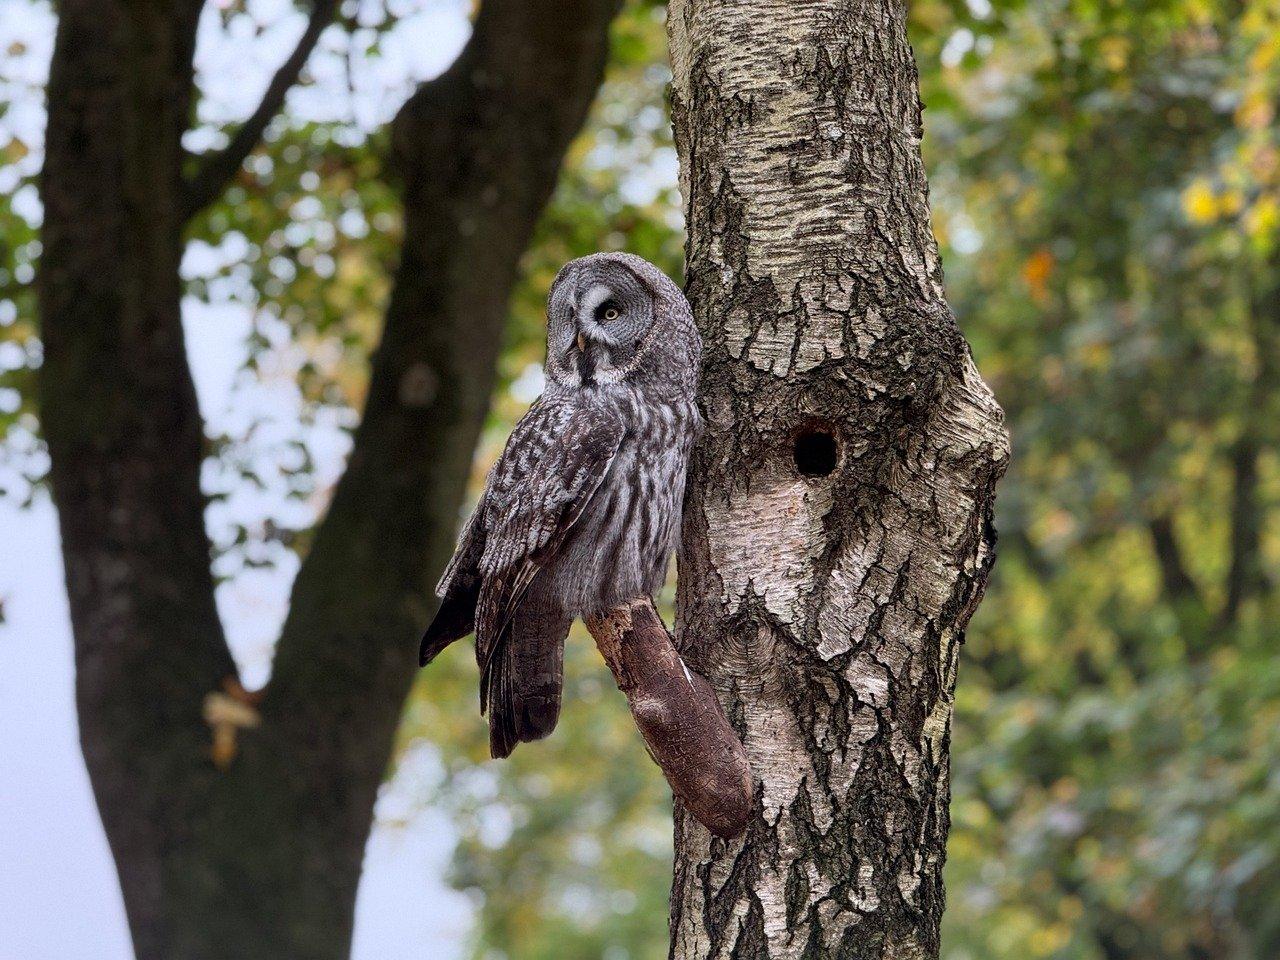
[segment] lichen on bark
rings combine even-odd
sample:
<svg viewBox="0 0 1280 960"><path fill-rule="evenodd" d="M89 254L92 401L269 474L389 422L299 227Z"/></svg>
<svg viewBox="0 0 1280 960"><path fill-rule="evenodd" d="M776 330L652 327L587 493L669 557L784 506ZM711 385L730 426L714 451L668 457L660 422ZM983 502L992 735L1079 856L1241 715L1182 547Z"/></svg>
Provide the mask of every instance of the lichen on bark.
<svg viewBox="0 0 1280 960"><path fill-rule="evenodd" d="M757 780L757 808L744 841L715 841L682 810L677 810L677 862L672 898L673 958L936 957L947 821L949 725L959 644L994 561L993 497L1009 454L1001 411L979 375L943 296L941 267L929 219L917 77L901 3L830 0L801 4L673 0L668 14L674 78L672 108L687 218L687 287L705 343L701 403L708 427L694 458L681 550L678 637L686 657L716 688L745 743Z"/></svg>

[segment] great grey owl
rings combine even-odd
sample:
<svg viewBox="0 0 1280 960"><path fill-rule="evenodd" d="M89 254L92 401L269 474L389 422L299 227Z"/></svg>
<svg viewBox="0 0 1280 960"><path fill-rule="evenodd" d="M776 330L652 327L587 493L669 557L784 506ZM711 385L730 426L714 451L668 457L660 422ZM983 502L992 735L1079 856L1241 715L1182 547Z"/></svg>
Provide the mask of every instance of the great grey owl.
<svg viewBox="0 0 1280 960"><path fill-rule="evenodd" d="M563 644L574 616L602 615L627 600L654 594L661 586L678 531L689 453L701 422L694 399L702 345L684 295L670 279L643 258L625 253L600 253L570 262L559 272L549 292L545 391L516 425L436 589L443 603L422 641L420 663L429 663L445 646L475 629L482 712L489 713L491 755L507 757L517 743L546 737L556 726L561 702Z"/></svg>

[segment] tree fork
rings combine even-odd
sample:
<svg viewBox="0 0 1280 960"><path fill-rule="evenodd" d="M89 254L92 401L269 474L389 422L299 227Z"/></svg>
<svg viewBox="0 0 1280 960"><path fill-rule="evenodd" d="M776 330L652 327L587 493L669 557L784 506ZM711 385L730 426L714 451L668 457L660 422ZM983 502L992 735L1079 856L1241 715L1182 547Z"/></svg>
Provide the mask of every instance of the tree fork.
<svg viewBox="0 0 1280 960"><path fill-rule="evenodd" d="M191 116L192 62L200 4L69 0L58 5L58 33L50 68L39 289L44 361L40 374L41 419L51 458L51 484L60 519L77 659L77 699L82 747L115 861L138 960L302 957L329 960L348 957L364 846L404 698L414 675L414 640L431 611L427 583L448 555L474 447L487 407L502 324L518 264L604 72L609 26L622 0L485 0L463 53L445 74L420 86L391 127L404 198L406 237L363 417L346 471L297 578L267 689L251 697L240 687L217 615L200 483L204 431L185 354L180 314L183 223L218 190L275 109L334 5L317 0L310 28L226 153L206 157L193 182L184 182L182 137Z"/></svg>
<svg viewBox="0 0 1280 960"><path fill-rule="evenodd" d="M934 958L938 951L949 793L948 746L956 664L965 626L982 595L994 556L993 491L1009 457L1001 412L979 375L943 296L941 268L929 220L917 80L901 2L825 0L803 4L672 0L668 19L673 67L672 111L687 219L687 290L705 343L700 400L707 426L693 459L683 527L676 635L681 654L715 689L742 740L756 778L758 800L743 840L716 840L678 803L671 953L673 958Z"/></svg>

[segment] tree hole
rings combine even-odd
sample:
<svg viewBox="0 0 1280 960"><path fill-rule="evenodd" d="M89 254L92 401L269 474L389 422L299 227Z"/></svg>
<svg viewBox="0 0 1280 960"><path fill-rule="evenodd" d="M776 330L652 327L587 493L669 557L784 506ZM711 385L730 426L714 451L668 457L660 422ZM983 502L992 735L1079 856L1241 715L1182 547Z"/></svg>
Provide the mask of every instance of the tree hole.
<svg viewBox="0 0 1280 960"><path fill-rule="evenodd" d="M808 477L824 477L830 475L835 469L838 458L838 448L836 439L830 431L820 428L809 428L797 435L794 444L794 457L796 468L801 475Z"/></svg>

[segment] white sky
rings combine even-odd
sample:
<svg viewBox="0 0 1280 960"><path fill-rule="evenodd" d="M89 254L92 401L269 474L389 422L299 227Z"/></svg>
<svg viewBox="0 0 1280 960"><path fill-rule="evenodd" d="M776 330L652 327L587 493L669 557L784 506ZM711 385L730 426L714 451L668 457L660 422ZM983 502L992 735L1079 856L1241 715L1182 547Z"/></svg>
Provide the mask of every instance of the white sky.
<svg viewBox="0 0 1280 960"><path fill-rule="evenodd" d="M0 957L27 960L127 960L131 953L116 879L77 743L73 695L72 641L64 591L55 512L45 497L27 511L0 500L0 593L7 619L0 632ZM442 878L454 841L448 820L411 801L434 776L432 754L419 750L384 789L358 901L354 955L359 960L460 957L471 928L471 903L445 886ZM355 57L354 98L349 92L344 42L331 30L310 65L317 85L291 94L289 113L315 119L342 119L366 131L389 118L415 82L443 71L468 36L468 0L386 0L401 21L373 61ZM245 307L184 304L188 346L202 409L214 432L256 415L275 422L281 435L298 436L296 392L287 377L256 386L237 378L251 317ZM200 81L207 94L199 113L205 121L243 118L251 111L271 74L302 31L303 19L288 0L250 0L247 8L263 29L224 33L209 3L196 56ZM218 600L231 644L251 686L266 678L273 638L283 618L293 567L244 571L219 588ZM48 4L29 0L0 0L0 50L21 39L31 53L6 66L5 79L38 84L47 65L54 23ZM305 434L324 477L339 471L347 442L336 424L321 422ZM14 104L3 124L30 141L30 128L44 126L39 97L23 96L10 84L0 84L0 97ZM223 509L257 518L266 509L293 509L241 498ZM363 3L360 22L375 23L384 4Z"/></svg>

